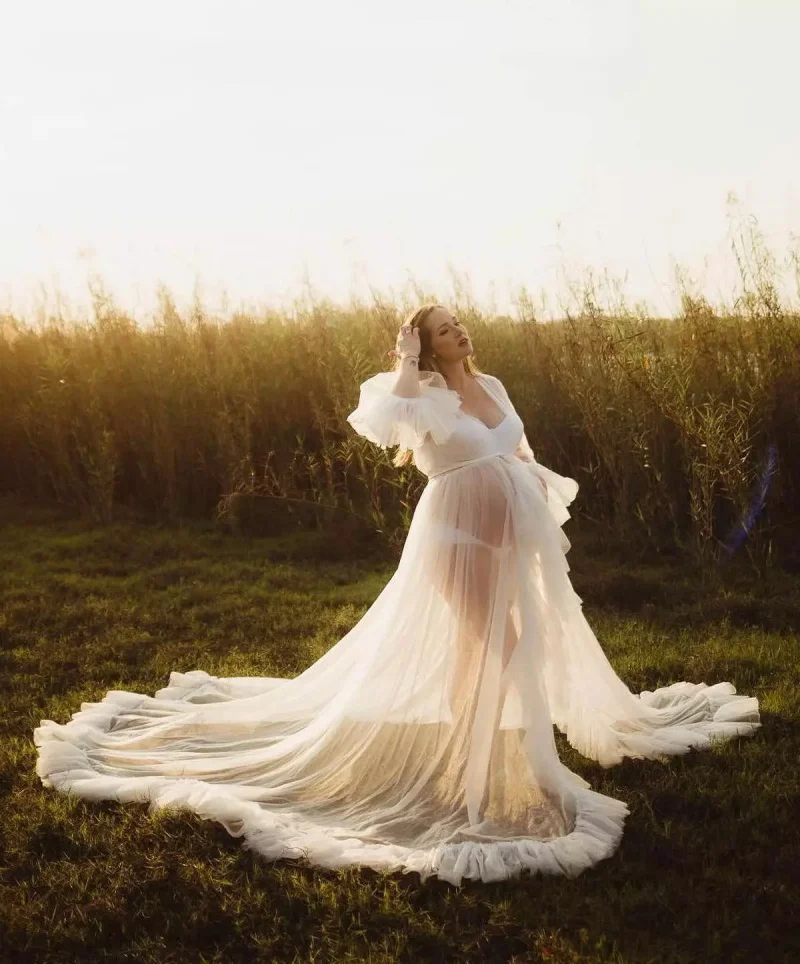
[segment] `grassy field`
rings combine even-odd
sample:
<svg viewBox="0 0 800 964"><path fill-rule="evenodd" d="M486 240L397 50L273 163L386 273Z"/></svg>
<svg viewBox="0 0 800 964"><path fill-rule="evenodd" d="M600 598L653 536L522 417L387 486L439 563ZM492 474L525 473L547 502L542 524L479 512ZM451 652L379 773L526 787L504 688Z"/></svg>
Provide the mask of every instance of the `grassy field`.
<svg viewBox="0 0 800 964"><path fill-rule="evenodd" d="M35 508L7 498L0 503L0 660L3 707L0 782L3 818L0 857L0 959L16 962L340 962L448 961L787 962L800 959L800 940L788 921L797 908L799 752L798 637L800 586L797 576L770 570L757 579L749 566L731 566L718 580L685 565L626 561L600 550L605 531L577 518L569 522L571 577L591 623L619 674L634 691L680 680L734 682L739 692L759 697L764 725L754 737L662 762L629 760L608 771L582 759L556 734L562 759L600 791L625 800L632 809L619 852L575 880L535 877L497 884L467 883L459 890L443 882L363 869L329 873L286 860L269 865L213 823L179 811L148 814L146 804L90 804L43 788L35 772L34 728L45 717L64 723L83 701L97 701L111 688L151 694L166 684L170 670L203 669L215 675L293 676L321 655L359 619L389 577L395 562L387 556L346 558L351 548L319 531L264 538L237 537L208 523L163 527L132 515L108 525L86 523L62 508Z"/></svg>

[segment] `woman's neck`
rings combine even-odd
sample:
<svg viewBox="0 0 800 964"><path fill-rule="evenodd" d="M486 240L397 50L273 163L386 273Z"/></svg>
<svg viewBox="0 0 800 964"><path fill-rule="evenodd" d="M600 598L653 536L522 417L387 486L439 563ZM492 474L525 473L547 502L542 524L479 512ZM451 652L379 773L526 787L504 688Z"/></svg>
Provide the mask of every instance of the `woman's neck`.
<svg viewBox="0 0 800 964"><path fill-rule="evenodd" d="M463 360L458 360L451 362L439 361L438 366L439 370L445 379L449 389L460 393L465 389L469 376L464 366Z"/></svg>

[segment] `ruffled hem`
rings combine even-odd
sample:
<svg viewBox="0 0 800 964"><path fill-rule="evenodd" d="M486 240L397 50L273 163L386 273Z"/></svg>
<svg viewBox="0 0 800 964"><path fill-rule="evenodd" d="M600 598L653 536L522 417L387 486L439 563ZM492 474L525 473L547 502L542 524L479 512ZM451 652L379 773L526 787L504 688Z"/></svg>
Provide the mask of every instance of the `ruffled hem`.
<svg viewBox="0 0 800 964"><path fill-rule="evenodd" d="M89 755L104 734L114 730L114 722L124 711L133 709L151 698L126 691L109 691L101 703L84 703L65 725L46 719L34 731L34 742L39 749L36 771L44 786L92 801L149 802L150 813L165 808L187 808L202 818L219 822L233 837L244 837L243 846L270 860L299 859L327 870L361 865L377 871L419 873L422 882L432 875L459 887L464 879L491 882L519 877L523 873L575 877L598 862L611 856L620 844L629 807L624 802L588 789L585 781L573 774L570 789L577 810L573 831L553 840L513 839L506 841L458 841L421 849L392 844L368 843L355 836L346 836L346 828L318 826L301 818L272 812L246 798L251 788L254 795L261 791L256 787L227 788L195 779L152 776L120 777L103 773L102 764L94 764ZM191 690L190 674L182 674L181 688L185 697ZM198 674L196 680L199 686L207 674Z"/></svg>
<svg viewBox="0 0 800 964"><path fill-rule="evenodd" d="M462 398L456 392L429 384L426 379L420 378L421 395L411 398L405 398L391 393L398 376L396 372L381 372L362 383L357 407L346 419L359 434L383 448L397 445L405 449L415 449L422 445L428 433L436 444L446 443L456 426Z"/></svg>
<svg viewBox="0 0 800 964"><path fill-rule="evenodd" d="M624 758L649 759L687 754L692 748L700 750L742 736L750 736L761 727L758 698L738 694L734 685L726 681L711 685L682 681L651 691L641 691L639 700L654 711L646 717L623 722L617 725L599 724L596 717L572 722L556 721L556 725L567 737L568 742L583 755L607 768L619 764Z"/></svg>

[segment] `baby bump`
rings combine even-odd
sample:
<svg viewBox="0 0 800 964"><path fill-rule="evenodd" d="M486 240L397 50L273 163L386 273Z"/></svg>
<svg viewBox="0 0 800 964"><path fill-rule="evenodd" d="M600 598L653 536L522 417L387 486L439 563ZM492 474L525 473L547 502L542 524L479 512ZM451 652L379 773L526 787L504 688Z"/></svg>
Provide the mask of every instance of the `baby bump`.
<svg viewBox="0 0 800 964"><path fill-rule="evenodd" d="M477 544L494 549L506 548L512 540L512 502L514 495L514 483L502 459L490 459L471 466L467 466L431 481L427 490L429 497L429 522L439 536L446 541Z"/></svg>
<svg viewBox="0 0 800 964"><path fill-rule="evenodd" d="M451 706L460 705L470 694L474 696L493 618L506 619L514 587L508 565L514 566L510 552L514 544L516 485L511 469L502 458L491 458L471 466L465 466L431 481L425 491L426 552L430 553L426 569L435 588L456 616L456 633L450 641L454 660L451 681ZM507 638L503 651L505 660L509 657L517 639L505 627L500 630Z"/></svg>

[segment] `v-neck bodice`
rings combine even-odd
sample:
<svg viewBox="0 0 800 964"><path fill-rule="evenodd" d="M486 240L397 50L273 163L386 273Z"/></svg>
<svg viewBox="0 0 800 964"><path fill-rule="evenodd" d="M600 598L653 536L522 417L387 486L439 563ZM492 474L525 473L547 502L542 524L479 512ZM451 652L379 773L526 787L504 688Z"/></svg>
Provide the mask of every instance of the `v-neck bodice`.
<svg viewBox="0 0 800 964"><path fill-rule="evenodd" d="M508 415L507 411L497 400L484 386L483 375L478 375L476 379L481 390L486 397L493 402L502 416L499 422L493 426L489 426L480 418L476 415L464 411L462 406L461 414L474 419L490 431L495 431L504 422Z"/></svg>
<svg viewBox="0 0 800 964"><path fill-rule="evenodd" d="M504 416L497 425L490 427L475 415L463 411L461 394L448 388L441 373L420 372L421 394L412 398L394 395L393 388L398 376L395 372L381 372L362 383L358 408L347 417L350 424L361 434L384 447L395 445L412 450L414 462L421 471L431 478L443 472L494 456L513 457L524 436L524 426L499 380L485 373L475 375L481 388Z"/></svg>
<svg viewBox="0 0 800 964"><path fill-rule="evenodd" d="M560 475L538 462L525 436L524 425L500 380L486 373L476 374L480 386L505 415L492 429L475 416L463 411L461 395L449 389L440 373L420 372L421 394L413 397L397 396L393 391L397 378L395 371L377 373L361 384L358 407L346 419L357 432L383 448L394 446L412 450L415 464L430 479L473 465L477 467L494 459L524 466L548 487L544 498L552 516L560 527L570 516L567 506L575 499L579 485L575 480ZM568 542L563 534L563 544Z"/></svg>
<svg viewBox="0 0 800 964"><path fill-rule="evenodd" d="M459 409L452 432L446 441L437 444L429 435L414 451L414 462L422 472L430 477L492 455L513 455L522 437L524 426L518 415L504 404L498 392L494 391L488 378L478 374L481 387L505 416L495 427L490 427L476 416Z"/></svg>
<svg viewBox="0 0 800 964"><path fill-rule="evenodd" d="M481 419L474 415L470 413L463 412L460 414L466 415L466 417L473 418L490 431L495 431L505 421L505 417L498 422L498 424L492 427L487 426Z"/></svg>

